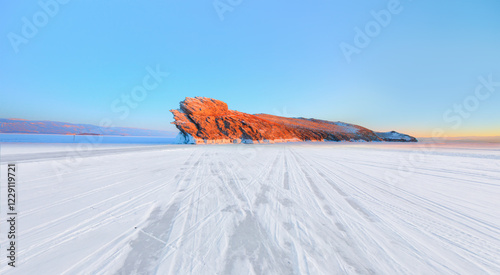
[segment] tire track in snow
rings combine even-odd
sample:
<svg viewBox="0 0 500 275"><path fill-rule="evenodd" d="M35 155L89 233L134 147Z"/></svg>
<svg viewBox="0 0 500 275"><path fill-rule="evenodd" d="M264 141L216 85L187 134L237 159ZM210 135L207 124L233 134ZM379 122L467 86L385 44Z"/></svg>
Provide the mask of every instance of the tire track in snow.
<svg viewBox="0 0 500 275"><path fill-rule="evenodd" d="M489 224L479 221L468 216L465 216L458 212L417 195L409 192L401 188L396 186L395 189L401 193L405 194L405 197L400 196L390 193L402 200L403 200L416 206L417 204L404 198L413 197L418 201L424 203L418 204L418 206L422 207L426 210L431 212L435 216L440 216L443 220L449 219L449 216L455 214L459 214L455 216L468 218L471 221L475 222L479 222L482 226L482 228L490 228L497 229ZM441 213L435 211L430 207L441 209L447 211L451 215L444 215ZM368 175L360 171L355 170L349 167L344 167L347 169L351 169L352 171L356 171L356 174L360 174L368 177ZM452 220L466 228L474 229L463 223L456 220ZM469 238L465 236L473 236L462 231L461 232L466 240ZM387 185L384 182L377 179L373 179L373 180L385 185ZM443 227L448 227L450 226L441 223ZM440 223L434 219L433 221L437 224ZM497 248L497 253L500 252L500 248ZM365 181L361 178L357 178L361 181ZM382 190L380 187L374 187L375 188ZM486 241L482 240L482 242L486 244ZM363 193L367 196L370 196L366 193ZM396 206L391 206L396 208ZM481 239L475 237L479 240ZM428 205L427 207L424 205Z"/></svg>
<svg viewBox="0 0 500 275"><path fill-rule="evenodd" d="M210 171L214 174L215 169L213 165L216 163L220 165L218 171L223 172L218 174L223 176L218 178L222 183L220 184L227 185L228 180L229 182L239 181L239 177L234 173L235 169L229 165L224 165L220 162L211 162ZM257 182L254 176L245 187L244 185L242 191L238 191L241 189L229 188L226 185L226 190L230 190L227 194L231 194L229 198L241 203L248 202L248 199L237 195L239 193L247 193L246 191L253 185ZM201 230L201 223L196 223L189 228L186 228L183 232L180 237L167 244L169 247L173 243L178 241L183 235L185 239L190 239ZM205 222L214 215L219 214L225 210L228 207L224 205L215 209L208 215L204 218ZM170 251L164 258L166 258L170 255L172 255L174 251ZM245 207L240 207L240 211L244 211ZM228 215L223 216L223 220L227 219ZM177 245L175 249L180 249ZM174 272L174 270L171 270L171 273ZM230 175L229 178L226 176ZM219 223L223 221L218 221Z"/></svg>
<svg viewBox="0 0 500 275"><path fill-rule="evenodd" d="M385 206L385 209L400 209L407 215L403 216L400 216L402 221L407 222L413 218L419 216L420 223L411 225L420 228L425 227L428 232L434 232L433 235L442 241L443 241L442 236L453 236L455 241L445 238L445 242L452 245L458 246L475 257L480 256L482 260L490 258L494 255L499 255L499 250L488 245L487 242L477 237L470 238L473 236L458 229L449 226L428 217L424 217L412 212L403 209L376 198L374 196L358 187L345 181L343 182L363 195L364 198L376 203L379 206ZM356 176L359 175L370 176L349 166L334 161L336 165L341 166L343 169L337 169L338 172L347 173L346 171L350 171L349 176L358 177L357 182L367 182L363 179ZM374 185L370 185L370 187L389 194L409 203L413 205L417 205L414 203L405 198L417 196L399 188L395 188L408 195L406 197L402 197ZM485 254L479 255L470 251L467 247L461 247L459 244L464 242L465 239L469 246L476 247L476 251L483 251L485 247L489 252ZM499 266L494 262L498 262L498 256L493 261L487 260L489 265ZM456 235L445 233L451 230L453 230L461 237L457 238ZM321 163L316 161L317 167L327 168ZM434 215L440 216L441 214L431 210ZM381 182L378 179L370 177L374 181ZM445 219L449 218L447 216L441 216ZM429 225L430 220L434 225ZM371 208L376 209L379 207L372 207ZM471 265L475 265L472 261Z"/></svg>
<svg viewBox="0 0 500 275"><path fill-rule="evenodd" d="M42 228L47 228L47 226L52 225L58 221L62 221L69 217L74 216L79 213L83 212L91 208L98 208L102 205L116 199L119 199L128 195L138 193L139 195L143 195L139 191L143 189L146 190L151 186L156 186L161 179L149 183L145 185L140 185L136 188L126 191L95 203L84 208L78 210L59 217L57 219L48 221L44 223L23 232L24 234L28 234L34 231L36 231ZM139 179L143 177L141 175L131 178L129 176L128 181L136 182L140 182ZM77 199L81 197L80 193L64 201L71 201ZM164 186L160 186L152 190L155 191L160 189ZM152 191L144 191L149 194L153 193ZM45 209L48 207L40 208L41 209ZM113 175L107 175L110 177ZM118 182L122 184L124 182ZM90 193L94 193L92 190ZM165 184L168 185L168 182ZM115 184L111 184L114 186Z"/></svg>
<svg viewBox="0 0 500 275"><path fill-rule="evenodd" d="M391 229L386 227L383 231L380 230L381 222L374 223L369 219L365 219L370 222L368 223L359 224L360 228L351 228L341 216L340 217L336 216L335 226L344 236L346 244L349 250L365 244L359 242L365 236L378 235L383 232L391 232ZM347 257L342 249L335 249L337 255L342 266L344 266L344 271L349 273L353 272L360 273L364 272L371 273L375 272L370 267L370 262L367 258L354 260L353 260L366 253L355 248L352 255ZM337 192L341 190L335 183L334 185L330 185L335 191L344 198L344 203L337 206L336 210L340 210L340 214L345 213L344 217L349 218L350 222L358 223L359 221L352 219L350 213L345 211L344 207L348 206L362 217L364 217L363 213L355 208L359 205L350 203L348 201L353 199L351 196L347 195L345 191ZM404 273L408 273L410 269L400 265L398 262L394 261L391 266L391 270L399 270ZM308 167L324 179L328 183L328 177L324 177L319 170L307 163ZM359 263L368 263L368 266L365 266L365 272L359 265ZM368 232L364 232L361 228L365 228L369 231ZM310 159L311 163L315 163L314 159ZM392 241L401 242L401 239L397 240L396 239ZM353 236L352 232L357 232L357 234ZM390 239L395 238L387 235L386 235ZM380 220L378 216L376 221ZM329 183L334 183L330 181Z"/></svg>
<svg viewBox="0 0 500 275"><path fill-rule="evenodd" d="M84 221L57 235L53 238L43 241L39 246L48 243L52 243L51 249L70 241L74 237L96 230L112 222L116 219L116 215L112 215L111 213L116 212L117 214L121 214L129 212L133 210L128 211L129 205L139 201L148 196L157 192L171 183L162 184L158 185L162 180L163 179L159 179L145 185L139 186L140 187L121 193L91 206L98 208L98 205L102 204L114 199L123 197L132 194L138 194L131 199L115 205L111 208L91 218ZM73 216L77 213L89 209L87 207L59 218L58 220L64 221L67 218ZM188 159L193 158L195 152L193 152ZM109 215L110 217L103 219L101 218ZM142 192L138 192L143 189L147 191ZM157 185L157 188L149 188ZM77 232L79 234L71 233L73 232ZM151 203L147 203L149 206ZM99 221L96 223L92 222ZM37 256L35 255L30 257ZM40 252L39 254L44 252Z"/></svg>
<svg viewBox="0 0 500 275"><path fill-rule="evenodd" d="M314 182L311 175L306 171L306 167L310 170L315 172L321 176L321 175L316 169L311 166L306 158L300 156L296 153L292 151L292 154L295 158L299 162L304 164L300 166L302 172L307 180L311 189L318 199L323 202L322 208L327 215L334 216L331 207L326 203L327 201L325 197L317 186ZM339 188L332 182L323 177L338 194L343 196L347 203L364 218L371 222L377 222L378 220L375 214L363 207L353 198L349 196Z"/></svg>
<svg viewBox="0 0 500 275"><path fill-rule="evenodd" d="M202 224L206 222L213 216L221 212L222 210L222 206L221 208L214 210L201 221L188 228L189 227L185 226L180 236L175 239L168 241L170 242L165 242L164 246L171 248L162 258L167 258L168 256L173 254L174 252L178 252L181 246L175 244L182 239L190 237L193 234L200 230ZM252 180L244 189L248 189L256 181ZM203 196L196 200L197 201L210 194L210 190L209 192ZM183 214L179 213L178 212L176 220ZM193 200L187 207L188 207L195 203ZM191 254L187 256L197 258ZM203 180L199 178L199 182L203 182ZM198 161L195 165L201 164ZM222 174L228 174L228 170L227 172ZM198 172L201 169L197 169ZM182 253L185 254L187 253Z"/></svg>
<svg viewBox="0 0 500 275"><path fill-rule="evenodd" d="M164 249L176 249L174 244L168 244L174 223L176 223L179 216L184 213L180 213L183 194L189 186L191 182L195 182L201 171L200 167L204 160L205 153L203 153L191 167L190 162L191 157L184 164L191 169L183 171L177 182L177 186L175 194L166 210L162 211L161 207L156 208L149 217L144 228L139 229L139 233L135 239L131 241L130 245L131 249L127 255L124 264L117 272L117 274L129 274L131 273L144 274L152 272L157 267L160 262ZM188 212L188 217L192 208L188 207L181 212ZM192 196L195 190L189 189L193 192L185 197Z"/></svg>
<svg viewBox="0 0 500 275"><path fill-rule="evenodd" d="M236 261L241 262L243 259L249 262L251 269L257 274L264 274L268 273L281 274L296 274L296 270L293 265L288 253L273 240L269 234L269 229L265 227L260 221L260 217L255 210L259 208L269 208L267 194L271 189L271 177L278 164L281 157L279 153L274 156L271 164L259 178L254 178L259 187L253 203L252 211L246 208L244 219L237 224L234 232L229 238L229 242L225 254L225 264L222 274L234 274L234 266ZM276 226L283 226L277 222Z"/></svg>
<svg viewBox="0 0 500 275"><path fill-rule="evenodd" d="M392 196L408 202L418 206L422 205L411 201L407 198L414 198L419 202L423 202L431 207L426 207L426 210L431 211L435 214L441 216L446 219L449 216L444 216L440 213L433 211L432 207L436 207L446 211L450 214L454 216L464 218L468 220L479 224L483 227L488 228L498 235L500 232L500 227L488 223L463 214L446 206L442 205L418 195L410 192L400 187L390 184L389 184L384 181L374 177L372 177L368 174L341 163L335 160L336 165L342 166L346 170L351 170L350 176L354 177L361 181L365 182L365 179L369 179L387 187L388 188L384 189L374 185L370 185L370 188L373 188ZM404 194L406 196L401 196L386 190L390 190L390 188L394 189ZM461 223L462 226L469 227L465 224ZM317 164L323 167L325 166L320 163ZM342 169L338 171L342 173ZM363 192L359 189L358 187L358 191ZM430 176L436 176L435 174ZM363 178L357 175L363 176ZM351 187L355 187L351 185Z"/></svg>
<svg viewBox="0 0 500 275"><path fill-rule="evenodd" d="M318 215L310 212L307 214L298 214L295 216L310 216L311 220L303 221L295 220L294 227L296 234L297 245L302 248L303 258L301 265L301 270L307 270L314 273L313 270L332 270L333 273L344 273L371 274L375 272L368 264L368 259L364 258L362 251L354 245L354 238L348 235L341 223L337 213L328 205L329 202L323 194L319 195L319 189L316 185L316 194L313 187L309 186L310 182L315 183L310 174L305 170L308 160L304 158L297 156L293 150L289 149L292 171L298 172L299 178L295 178L294 190L300 191L297 195L301 196L312 195L315 199L313 200L322 216L312 220L312 218ZM321 255L330 255L330 257L336 257L338 264L336 267L331 265L333 262L322 268L316 267L326 264L319 262L309 262L313 259L317 259ZM322 240L323 242L331 244L331 250L336 253L332 253L327 251L317 251L318 248L314 246L314 240ZM330 233L320 236L310 236L316 232L322 231ZM311 231L311 221L315 221L317 227L322 227ZM333 220L337 230L325 225ZM305 178L308 183L308 189L300 184ZM331 210L330 212L322 208L326 205ZM305 174L310 175L308 180ZM304 204L304 202L299 202L299 204Z"/></svg>

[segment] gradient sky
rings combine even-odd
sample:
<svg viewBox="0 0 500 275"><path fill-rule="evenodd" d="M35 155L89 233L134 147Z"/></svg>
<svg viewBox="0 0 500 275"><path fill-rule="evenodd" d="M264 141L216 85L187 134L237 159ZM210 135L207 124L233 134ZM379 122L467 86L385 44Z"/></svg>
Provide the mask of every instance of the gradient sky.
<svg viewBox="0 0 500 275"><path fill-rule="evenodd" d="M347 61L339 45L344 42L355 46L355 28L365 29L375 19L370 11L388 10L388 5L397 5L397 1L353 1L243 0L220 18L212 0L202 1L76 1L48 6L52 14L44 17L44 9L35 1L0 1L0 117L60 121L97 124L104 118L110 119L114 125L165 130L173 130L169 109L178 108L178 103L186 97L203 96L216 98L227 102L230 108L244 112L307 117L355 123L377 131L395 130L418 136L430 136L433 129L440 128L448 135L500 135L500 86L494 88L487 99L478 99L474 93L481 76L500 82L500 0L458 1L400 0L398 14L392 14L390 21L357 53L351 55L351 62ZM170 73L127 116L111 107L123 95L129 95L148 73L147 66ZM39 26L32 37L23 36L23 28L36 21ZM452 109L454 104L470 104L466 115L460 115ZM58 3L48 0L41 0L42 3ZM229 5L228 0L217 0L224 4ZM463 122L456 126L458 117ZM448 121L443 118L447 111Z"/></svg>

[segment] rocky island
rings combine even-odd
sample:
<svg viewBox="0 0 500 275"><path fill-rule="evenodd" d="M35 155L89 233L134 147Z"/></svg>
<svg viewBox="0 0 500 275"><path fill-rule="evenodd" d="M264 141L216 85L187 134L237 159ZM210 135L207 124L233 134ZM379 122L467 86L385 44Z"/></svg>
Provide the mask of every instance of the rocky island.
<svg viewBox="0 0 500 275"><path fill-rule="evenodd" d="M248 114L228 109L228 104L219 100L203 97L192 98L188 97L180 103L180 109L171 110L175 119L173 123L180 130L179 139L181 143L197 144L210 143L267 143L297 141L338 141L393 142L417 142L416 138L393 131L381 133L357 125L340 122L332 122L318 119L292 118L263 114Z"/></svg>

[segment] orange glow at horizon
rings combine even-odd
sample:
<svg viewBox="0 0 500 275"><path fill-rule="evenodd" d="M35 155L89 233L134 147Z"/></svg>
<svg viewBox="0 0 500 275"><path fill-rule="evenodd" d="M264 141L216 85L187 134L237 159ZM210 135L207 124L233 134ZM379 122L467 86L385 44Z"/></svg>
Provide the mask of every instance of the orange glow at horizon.
<svg viewBox="0 0 500 275"><path fill-rule="evenodd" d="M441 136L446 137L491 137L500 136L500 127L497 129L480 129L476 130L466 129L461 130L445 129L425 129L401 131L402 133L410 135L416 137L432 137L436 135L435 132L439 135L439 130L443 130Z"/></svg>

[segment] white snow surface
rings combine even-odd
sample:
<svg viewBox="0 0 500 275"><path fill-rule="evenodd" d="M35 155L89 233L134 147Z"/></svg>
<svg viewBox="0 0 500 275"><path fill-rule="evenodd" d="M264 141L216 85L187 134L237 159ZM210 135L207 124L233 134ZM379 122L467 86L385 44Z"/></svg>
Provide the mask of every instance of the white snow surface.
<svg viewBox="0 0 500 275"><path fill-rule="evenodd" d="M430 149L421 144L348 143L292 143L259 145L182 145L98 147L84 153L80 149L55 145L31 152L19 144L1 144L0 164L2 220L6 221L6 163L16 162L18 169L18 227L17 268L7 266L6 250L7 244L6 223L2 221L0 231L0 274L500 274L500 147L496 145L437 145Z"/></svg>

